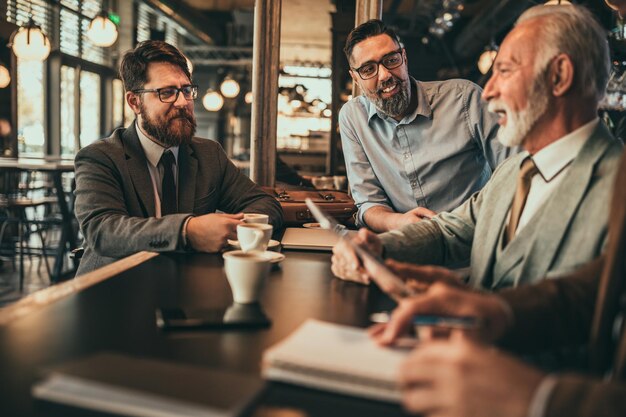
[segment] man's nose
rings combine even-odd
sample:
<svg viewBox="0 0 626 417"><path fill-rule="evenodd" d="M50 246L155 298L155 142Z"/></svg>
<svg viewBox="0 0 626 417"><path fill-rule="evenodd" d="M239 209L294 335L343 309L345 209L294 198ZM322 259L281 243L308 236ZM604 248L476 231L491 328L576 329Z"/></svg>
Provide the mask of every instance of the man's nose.
<svg viewBox="0 0 626 417"><path fill-rule="evenodd" d="M181 92L183 91L178 91L178 95L174 103L174 106L179 107L186 107L188 103L188 100L185 98L183 93Z"/></svg>
<svg viewBox="0 0 626 417"><path fill-rule="evenodd" d="M378 80L381 81L385 81L390 78L391 74L391 73L382 63L378 63Z"/></svg>
<svg viewBox="0 0 626 417"><path fill-rule="evenodd" d="M485 86L482 94L482 98L484 101L488 101L492 99L496 96L496 76L497 75L493 74L492 75L487 82Z"/></svg>

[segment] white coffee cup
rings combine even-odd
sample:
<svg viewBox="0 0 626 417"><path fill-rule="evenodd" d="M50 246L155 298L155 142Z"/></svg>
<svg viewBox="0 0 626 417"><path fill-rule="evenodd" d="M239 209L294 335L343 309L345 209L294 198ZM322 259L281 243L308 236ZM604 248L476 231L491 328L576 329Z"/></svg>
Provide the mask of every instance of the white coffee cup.
<svg viewBox="0 0 626 417"><path fill-rule="evenodd" d="M257 302L265 279L269 273L271 265L269 258L262 252L256 252L246 253L242 251L231 251L223 254L225 271L233 296L234 303L247 304Z"/></svg>
<svg viewBox="0 0 626 417"><path fill-rule="evenodd" d="M255 251L265 251L271 238L273 226L268 224L248 223L244 223L237 226L237 237L241 248L244 252Z"/></svg>
<svg viewBox="0 0 626 417"><path fill-rule="evenodd" d="M269 217L267 214L255 213L244 213L244 217L243 220L245 223L254 224L268 224L269 222Z"/></svg>

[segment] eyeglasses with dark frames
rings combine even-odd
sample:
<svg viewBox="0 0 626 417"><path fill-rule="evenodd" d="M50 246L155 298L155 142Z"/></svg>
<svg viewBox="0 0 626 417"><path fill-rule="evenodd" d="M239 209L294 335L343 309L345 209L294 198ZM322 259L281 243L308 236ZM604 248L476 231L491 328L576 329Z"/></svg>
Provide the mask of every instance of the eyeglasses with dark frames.
<svg viewBox="0 0 626 417"><path fill-rule="evenodd" d="M376 62L374 61L367 62L361 66L357 68L352 68L352 70L357 72L361 78L361 79L366 80L373 78L378 75L379 65L382 64L387 70L391 70L397 68L403 64L404 60L402 52L404 48L400 48L397 50L389 53L384 56L381 60Z"/></svg>
<svg viewBox="0 0 626 417"><path fill-rule="evenodd" d="M131 91L134 93L148 93L152 92L157 93L159 100L164 103L171 103L176 102L181 92L186 100L196 100L198 93L198 85L187 85L180 88L171 87L167 87L154 89L139 89Z"/></svg>

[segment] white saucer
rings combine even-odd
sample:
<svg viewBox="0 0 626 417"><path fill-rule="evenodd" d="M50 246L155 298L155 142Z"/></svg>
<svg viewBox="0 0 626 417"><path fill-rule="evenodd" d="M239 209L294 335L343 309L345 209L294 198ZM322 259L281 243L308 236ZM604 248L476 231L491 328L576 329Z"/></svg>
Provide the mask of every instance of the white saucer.
<svg viewBox="0 0 626 417"><path fill-rule="evenodd" d="M280 244L280 242L276 240L271 239L268 244L268 249L272 249L277 248ZM238 241L239 240L234 240L228 239L227 243L232 247L238 249L240 249L240 245Z"/></svg>
<svg viewBox="0 0 626 417"><path fill-rule="evenodd" d="M306 223L302 225L305 228L320 229L321 227L320 223Z"/></svg>
<svg viewBox="0 0 626 417"><path fill-rule="evenodd" d="M266 251L265 253L264 251L264 256L268 257L271 263L278 263L284 260L287 257L283 254L278 252Z"/></svg>

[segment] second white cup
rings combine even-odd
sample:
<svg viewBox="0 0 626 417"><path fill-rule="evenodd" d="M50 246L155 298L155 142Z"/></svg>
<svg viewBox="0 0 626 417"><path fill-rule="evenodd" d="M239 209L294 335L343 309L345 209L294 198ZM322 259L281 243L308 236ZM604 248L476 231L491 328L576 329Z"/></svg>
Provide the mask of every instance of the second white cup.
<svg viewBox="0 0 626 417"><path fill-rule="evenodd" d="M271 238L273 226L269 224L247 223L237 225L237 237L241 248L244 252L257 251L265 251Z"/></svg>
<svg viewBox="0 0 626 417"><path fill-rule="evenodd" d="M262 253L245 253L242 251L231 251L223 254L225 270L226 276L232 291L234 303L246 304L257 302L264 282L269 273L271 265L268 257Z"/></svg>
<svg viewBox="0 0 626 417"><path fill-rule="evenodd" d="M267 214L255 213L244 213L244 215L243 222L251 224L255 223L262 224L268 224L269 222L269 217Z"/></svg>

